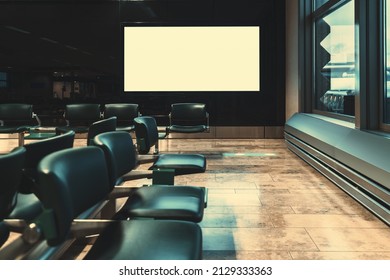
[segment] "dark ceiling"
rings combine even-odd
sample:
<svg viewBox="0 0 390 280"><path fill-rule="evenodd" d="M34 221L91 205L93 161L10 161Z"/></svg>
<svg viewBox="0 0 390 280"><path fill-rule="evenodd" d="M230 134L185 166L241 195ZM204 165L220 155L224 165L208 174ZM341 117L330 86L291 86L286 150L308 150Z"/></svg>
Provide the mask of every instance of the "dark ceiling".
<svg viewBox="0 0 390 280"><path fill-rule="evenodd" d="M99 75L110 75L119 71L119 40L120 36L119 11L118 1L12 1L1 1L0 6L0 69L11 71L14 69L32 71L50 70L57 71L70 70L86 74Z"/></svg>

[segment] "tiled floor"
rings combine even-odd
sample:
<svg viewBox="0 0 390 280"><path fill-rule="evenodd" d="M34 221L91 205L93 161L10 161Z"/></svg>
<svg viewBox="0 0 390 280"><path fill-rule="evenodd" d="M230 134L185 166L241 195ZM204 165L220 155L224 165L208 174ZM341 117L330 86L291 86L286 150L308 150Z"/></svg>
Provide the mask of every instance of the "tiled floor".
<svg viewBox="0 0 390 280"><path fill-rule="evenodd" d="M175 184L207 186L209 190L209 199L204 218L201 224L204 237L204 259L390 259L390 228L329 181L287 149L284 140L183 140L174 139L170 140L162 140L160 150L164 152L198 152L207 155L207 171L203 174L182 176L175 179Z"/></svg>
<svg viewBox="0 0 390 280"><path fill-rule="evenodd" d="M287 149L284 140L259 139L241 140L190 140L173 139L160 141L160 152L191 152L202 153L207 156L207 172L202 174L181 176L175 178L176 185L193 185L204 186L209 189L208 204L203 221L201 223L204 239L204 259L285 259L390 259L390 228L342 191ZM139 185L149 182L147 179L125 183L128 185ZM85 139L76 139L76 146L85 145Z"/></svg>

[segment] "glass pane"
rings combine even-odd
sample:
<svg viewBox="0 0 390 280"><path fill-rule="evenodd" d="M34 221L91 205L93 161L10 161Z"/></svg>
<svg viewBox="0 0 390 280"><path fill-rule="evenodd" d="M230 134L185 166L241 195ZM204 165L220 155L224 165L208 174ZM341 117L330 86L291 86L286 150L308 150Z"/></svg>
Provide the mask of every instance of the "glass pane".
<svg viewBox="0 0 390 280"><path fill-rule="evenodd" d="M354 116L355 75L355 53L354 30L354 1L351 1L316 22L315 31L315 75L314 108L323 111L347 115Z"/></svg>
<svg viewBox="0 0 390 280"><path fill-rule="evenodd" d="M0 88L6 88L7 86L7 73L5 72L0 72Z"/></svg>
<svg viewBox="0 0 390 280"><path fill-rule="evenodd" d="M390 1L386 0L386 8L385 21L386 27L385 25L386 38L385 42L386 44L386 64L385 79L386 83L385 88L386 88L384 98L384 103L383 101L384 107L383 122L389 124L390 124L390 17Z"/></svg>
<svg viewBox="0 0 390 280"><path fill-rule="evenodd" d="M324 4L330 0L314 0L314 9L316 9L320 7Z"/></svg>

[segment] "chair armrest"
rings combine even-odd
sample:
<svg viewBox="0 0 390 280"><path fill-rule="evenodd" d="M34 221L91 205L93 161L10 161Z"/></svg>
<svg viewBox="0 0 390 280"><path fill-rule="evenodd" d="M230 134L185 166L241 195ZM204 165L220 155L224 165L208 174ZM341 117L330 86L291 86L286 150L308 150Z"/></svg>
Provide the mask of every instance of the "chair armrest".
<svg viewBox="0 0 390 280"><path fill-rule="evenodd" d="M140 187L122 186L115 186L111 193L109 194L108 198L109 200L113 199L124 198L131 196L134 191L135 190L139 188Z"/></svg>
<svg viewBox="0 0 390 280"><path fill-rule="evenodd" d="M137 159L139 164L152 163L153 163L158 159L158 155L138 155Z"/></svg>
<svg viewBox="0 0 390 280"><path fill-rule="evenodd" d="M204 187L202 187L204 190L204 208L207 208L208 198L208 188Z"/></svg>
<svg viewBox="0 0 390 280"><path fill-rule="evenodd" d="M27 252L33 248L35 244L30 244L25 241L22 235L18 237L17 237L14 241L5 246L1 248L0 253L0 260L13 260L22 259Z"/></svg>
<svg viewBox="0 0 390 280"><path fill-rule="evenodd" d="M32 118L35 118L38 124L39 127L40 125L41 127L42 123L39 117L36 113L33 113L32 116Z"/></svg>
<svg viewBox="0 0 390 280"><path fill-rule="evenodd" d="M210 113L206 112L206 124L207 128L206 126L206 131L209 132L210 131L209 120L209 114Z"/></svg>
<svg viewBox="0 0 390 280"><path fill-rule="evenodd" d="M93 235L99 234L102 230L110 224L113 223L118 222L114 220L110 220L88 219L75 219L72 223L71 227L70 232L72 238L80 238L88 236Z"/></svg>
<svg viewBox="0 0 390 280"><path fill-rule="evenodd" d="M122 180L124 181L128 181L140 179L145 179L145 178L149 179L153 177L153 171L148 170L142 171L144 170L133 170L129 172L121 177Z"/></svg>
<svg viewBox="0 0 390 280"><path fill-rule="evenodd" d="M8 260L23 259L27 255L31 253L35 248L39 247L41 242L43 239L42 235L37 236L37 240L33 242L28 242L29 236L27 235L34 234L39 234L39 229L35 227L28 225L28 230L24 234L20 236L15 240L0 250L0 260ZM75 219L72 223L70 231L70 238L76 238L85 237L98 234L107 226L112 223L114 223L117 221L110 220L84 219L86 220Z"/></svg>
<svg viewBox="0 0 390 280"><path fill-rule="evenodd" d="M9 228L10 232L23 233L23 232L27 226L27 222L25 220L19 219L5 219L3 222L5 223L8 228Z"/></svg>

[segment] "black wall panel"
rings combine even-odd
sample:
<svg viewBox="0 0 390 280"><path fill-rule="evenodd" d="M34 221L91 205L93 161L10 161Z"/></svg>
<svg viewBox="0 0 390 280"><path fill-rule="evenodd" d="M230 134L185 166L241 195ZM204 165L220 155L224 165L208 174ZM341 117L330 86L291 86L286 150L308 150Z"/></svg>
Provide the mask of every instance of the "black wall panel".
<svg viewBox="0 0 390 280"><path fill-rule="evenodd" d="M0 72L7 72L10 81L7 88L0 89L0 102L12 100L35 100L37 89L31 90L29 76L46 76L54 81L75 80L96 85L93 92L70 99L65 102L130 102L139 103L144 114L161 115L168 113L170 104L176 102L203 102L207 104L212 125L250 126L255 125L283 125L285 118L285 64L284 53L285 23L284 19L285 11L284 0L160 0L138 1L61 1L0 1ZM147 93L122 93L122 62L123 58L122 39L122 26L124 22L162 23L180 25L196 24L229 25L259 25L261 30L261 91L253 93L243 92ZM50 103L53 93L46 89L39 97Z"/></svg>

